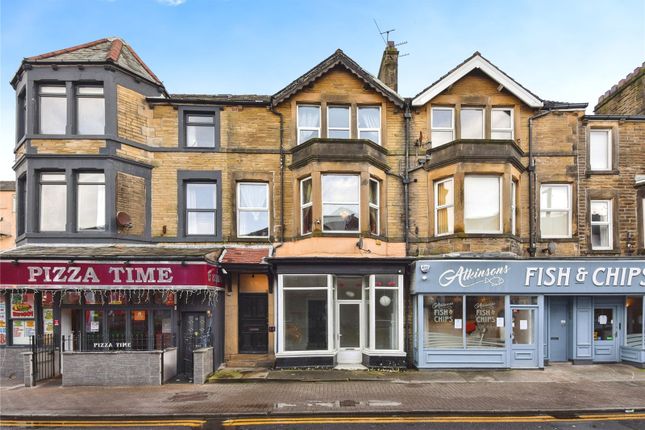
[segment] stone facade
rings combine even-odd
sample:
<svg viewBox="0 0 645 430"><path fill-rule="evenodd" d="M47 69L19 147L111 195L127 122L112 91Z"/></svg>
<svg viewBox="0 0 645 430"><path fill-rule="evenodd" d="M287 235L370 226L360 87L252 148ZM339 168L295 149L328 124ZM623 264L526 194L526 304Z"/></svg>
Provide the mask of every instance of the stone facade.
<svg viewBox="0 0 645 430"><path fill-rule="evenodd" d="M209 375L214 371L213 364L213 347L203 348L198 349L193 352L193 382L196 384L203 384Z"/></svg>
<svg viewBox="0 0 645 430"><path fill-rule="evenodd" d="M600 97L597 104L594 109L595 114L632 115L645 115L645 62L642 66L638 67L626 77Z"/></svg>

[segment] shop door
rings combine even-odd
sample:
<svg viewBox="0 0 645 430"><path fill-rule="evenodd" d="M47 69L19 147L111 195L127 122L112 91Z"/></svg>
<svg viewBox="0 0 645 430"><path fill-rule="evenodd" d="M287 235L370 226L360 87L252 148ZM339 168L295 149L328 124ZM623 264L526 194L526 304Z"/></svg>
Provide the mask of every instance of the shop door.
<svg viewBox="0 0 645 430"><path fill-rule="evenodd" d="M538 367L538 350L537 327L537 308L521 307L511 307L512 314L511 355L511 367L516 368L534 368Z"/></svg>
<svg viewBox="0 0 645 430"><path fill-rule="evenodd" d="M566 299L551 299L549 305L549 360L553 362L568 361L567 347L568 349L568 303Z"/></svg>
<svg viewBox="0 0 645 430"><path fill-rule="evenodd" d="M260 354L266 354L268 351L268 298L267 294L256 294L240 293L238 297L239 331L239 353Z"/></svg>
<svg viewBox="0 0 645 430"><path fill-rule="evenodd" d="M594 308L594 356L593 360L597 362L618 362L618 340L620 325L617 319L617 306L601 305Z"/></svg>
<svg viewBox="0 0 645 430"><path fill-rule="evenodd" d="M361 338L362 329L361 324L362 319L361 302L337 302L337 329L338 343L337 364L358 364L362 363Z"/></svg>
<svg viewBox="0 0 645 430"><path fill-rule="evenodd" d="M209 334L207 323L206 312L190 312L188 313L182 313L182 323L181 356L180 366L181 372L185 374L191 379L193 370L193 351L209 344L208 340Z"/></svg>

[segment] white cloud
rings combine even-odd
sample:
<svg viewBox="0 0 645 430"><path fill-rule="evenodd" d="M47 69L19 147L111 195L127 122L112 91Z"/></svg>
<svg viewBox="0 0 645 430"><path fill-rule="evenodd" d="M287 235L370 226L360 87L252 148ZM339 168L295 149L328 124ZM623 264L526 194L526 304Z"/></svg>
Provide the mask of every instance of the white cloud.
<svg viewBox="0 0 645 430"><path fill-rule="evenodd" d="M186 0L155 0L159 3L163 5L172 6L178 6L186 2Z"/></svg>

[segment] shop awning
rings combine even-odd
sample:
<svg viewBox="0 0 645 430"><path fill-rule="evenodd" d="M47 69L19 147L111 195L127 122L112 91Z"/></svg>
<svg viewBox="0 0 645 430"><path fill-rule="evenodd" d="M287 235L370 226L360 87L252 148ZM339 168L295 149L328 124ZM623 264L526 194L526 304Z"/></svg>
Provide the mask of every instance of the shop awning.
<svg viewBox="0 0 645 430"><path fill-rule="evenodd" d="M266 260L272 255L272 248L268 247L227 247L222 253L219 259L220 266L227 270L232 271L245 272L268 273L269 269L269 265Z"/></svg>
<svg viewBox="0 0 645 430"><path fill-rule="evenodd" d="M94 290L105 289L195 290L217 289L224 287L217 262L222 248L111 245L113 246L25 246L0 253L0 289Z"/></svg>

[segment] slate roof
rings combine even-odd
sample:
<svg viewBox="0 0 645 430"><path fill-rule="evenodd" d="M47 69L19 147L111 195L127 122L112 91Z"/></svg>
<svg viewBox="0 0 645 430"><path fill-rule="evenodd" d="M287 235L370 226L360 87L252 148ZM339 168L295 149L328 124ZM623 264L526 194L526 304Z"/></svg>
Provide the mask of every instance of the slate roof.
<svg viewBox="0 0 645 430"><path fill-rule="evenodd" d="M179 103L207 103L230 104L268 105L271 100L271 95L265 95L248 94L244 95L223 94L170 94L169 98L155 97L150 97L146 100L151 103L157 102L164 103L172 102Z"/></svg>
<svg viewBox="0 0 645 430"><path fill-rule="evenodd" d="M16 185L15 181L0 181L0 191L15 191L16 189Z"/></svg>
<svg viewBox="0 0 645 430"><path fill-rule="evenodd" d="M172 260L202 260L217 261L222 251L222 247L190 247L168 246L110 245L76 246L77 245L63 246L59 245L51 246L26 245L9 250L0 253L0 260L17 259L85 259L108 260L114 259L133 260L141 260L161 258Z"/></svg>
<svg viewBox="0 0 645 430"><path fill-rule="evenodd" d="M600 96L594 110L598 108L601 104L618 92L625 86L645 73L645 62L637 67L624 78L620 80L617 84Z"/></svg>
<svg viewBox="0 0 645 430"><path fill-rule="evenodd" d="M330 56L301 76L273 95L273 104L276 105L282 102L318 79L330 70L338 66L344 67L379 93L394 103L399 106L403 106L405 100L399 94L381 81L363 69L340 49L338 49Z"/></svg>
<svg viewBox="0 0 645 430"><path fill-rule="evenodd" d="M123 39L115 37L110 37L97 40L83 44L35 56L24 58L23 64L27 63L32 64L55 64L68 63L72 64L95 63L112 63L146 80L158 85L163 85L161 81L140 58L136 53Z"/></svg>
<svg viewBox="0 0 645 430"><path fill-rule="evenodd" d="M271 248L229 247L227 247L220 257L220 261L223 265L232 264L230 265L245 264L266 264L265 259L271 255Z"/></svg>

